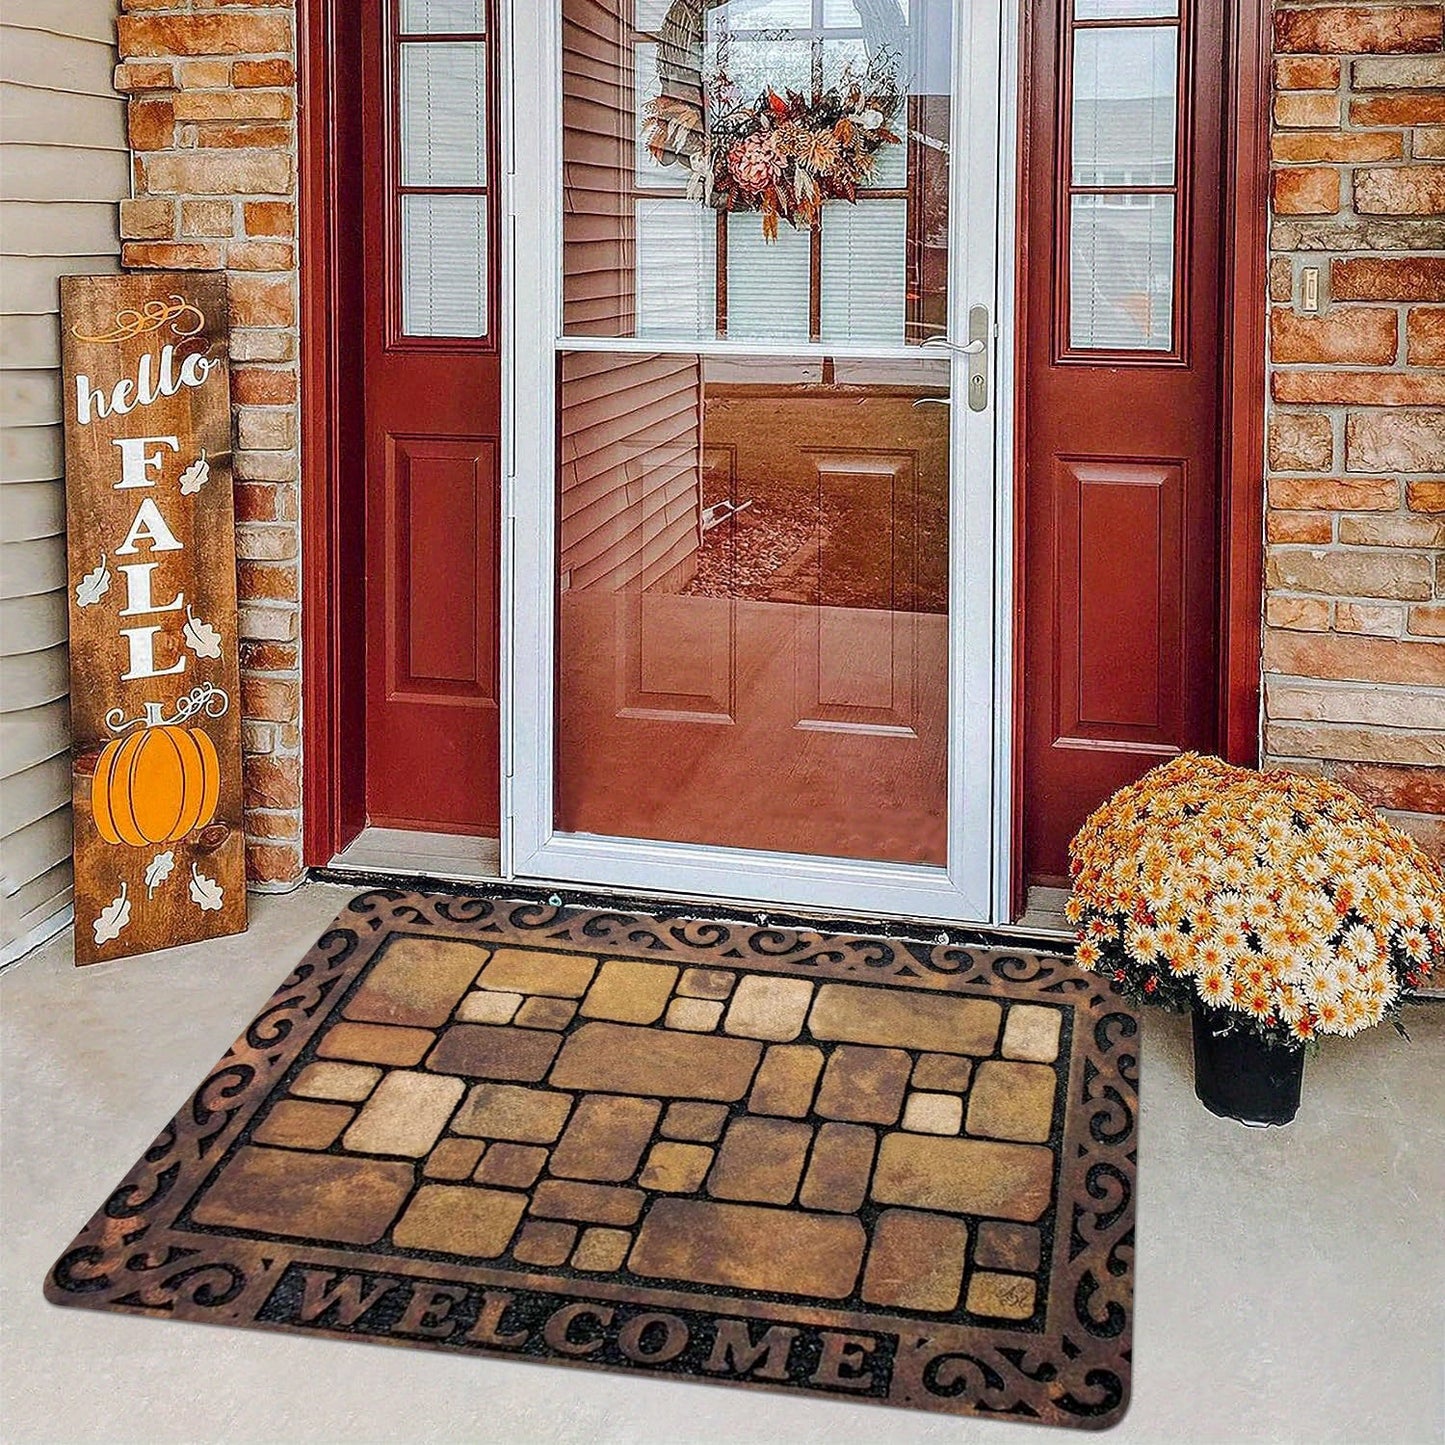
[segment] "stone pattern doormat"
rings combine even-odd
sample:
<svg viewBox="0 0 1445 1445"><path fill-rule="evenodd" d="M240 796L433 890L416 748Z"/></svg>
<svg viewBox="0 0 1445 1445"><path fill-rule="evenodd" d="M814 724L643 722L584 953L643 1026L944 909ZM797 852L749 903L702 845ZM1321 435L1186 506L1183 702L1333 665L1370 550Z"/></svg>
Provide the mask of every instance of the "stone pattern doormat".
<svg viewBox="0 0 1445 1445"><path fill-rule="evenodd" d="M52 1269L46 1296L63 1305L779 1387L935 1410L1099 1427L1121 1416L1129 1393L1138 1020L1100 979L1056 958L733 923L639 916L488 898L375 891L356 898L304 959Z"/></svg>

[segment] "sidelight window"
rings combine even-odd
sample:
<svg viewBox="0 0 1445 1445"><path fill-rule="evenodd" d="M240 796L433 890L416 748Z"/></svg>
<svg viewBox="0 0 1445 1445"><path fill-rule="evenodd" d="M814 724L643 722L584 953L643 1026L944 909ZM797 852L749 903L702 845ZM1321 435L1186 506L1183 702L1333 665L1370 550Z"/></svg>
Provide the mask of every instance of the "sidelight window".
<svg viewBox="0 0 1445 1445"><path fill-rule="evenodd" d="M1180 145L1180 20L1177 0L1073 0L1066 79L1068 144L1066 227L1067 352L1177 352L1177 288L1181 182Z"/></svg>
<svg viewBox="0 0 1445 1445"><path fill-rule="evenodd" d="M400 332L406 338L481 339L489 333L490 218L489 213L487 0L401 0L393 14L395 125L397 148L395 220L399 241Z"/></svg>

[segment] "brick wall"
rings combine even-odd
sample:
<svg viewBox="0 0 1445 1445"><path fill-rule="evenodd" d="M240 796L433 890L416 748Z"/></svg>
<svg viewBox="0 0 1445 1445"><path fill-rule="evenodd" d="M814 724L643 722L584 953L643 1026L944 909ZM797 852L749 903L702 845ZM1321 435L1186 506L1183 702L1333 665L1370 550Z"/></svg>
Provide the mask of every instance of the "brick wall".
<svg viewBox="0 0 1445 1445"><path fill-rule="evenodd" d="M131 268L227 269L230 273L236 490L248 867L256 884L285 885L300 876L299 518L294 20L290 0L123 0L115 87L128 96L135 199L121 203L122 264Z"/></svg>
<svg viewBox="0 0 1445 1445"><path fill-rule="evenodd" d="M1441 5L1287 6L1275 8L1271 337L1265 657L1266 751L1271 760L1334 776L1395 816L1438 854L1445 855L1445 545L1445 57ZM1319 267L1319 312L1304 309L1304 271Z"/></svg>

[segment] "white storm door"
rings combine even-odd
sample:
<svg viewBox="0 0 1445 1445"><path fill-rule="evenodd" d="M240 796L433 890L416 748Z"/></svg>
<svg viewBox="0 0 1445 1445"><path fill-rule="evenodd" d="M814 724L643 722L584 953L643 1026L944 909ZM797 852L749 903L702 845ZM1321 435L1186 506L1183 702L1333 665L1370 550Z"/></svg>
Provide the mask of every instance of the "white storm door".
<svg viewBox="0 0 1445 1445"><path fill-rule="evenodd" d="M985 922L994 893L995 344L999 26L994 5L908 0L555 0L512 7L507 330L514 347L506 404L510 603L506 869L510 876L856 912Z"/></svg>

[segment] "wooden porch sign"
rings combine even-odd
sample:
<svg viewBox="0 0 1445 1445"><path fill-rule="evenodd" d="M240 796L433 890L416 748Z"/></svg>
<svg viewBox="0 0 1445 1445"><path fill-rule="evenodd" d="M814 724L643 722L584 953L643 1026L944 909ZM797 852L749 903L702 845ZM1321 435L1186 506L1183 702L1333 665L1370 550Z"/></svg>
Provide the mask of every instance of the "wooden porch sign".
<svg viewBox="0 0 1445 1445"><path fill-rule="evenodd" d="M66 277L61 280L73 757L76 963L87 964L241 931L246 927L235 552L225 279L220 274L153 273L122 276Z"/></svg>

